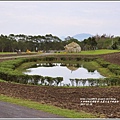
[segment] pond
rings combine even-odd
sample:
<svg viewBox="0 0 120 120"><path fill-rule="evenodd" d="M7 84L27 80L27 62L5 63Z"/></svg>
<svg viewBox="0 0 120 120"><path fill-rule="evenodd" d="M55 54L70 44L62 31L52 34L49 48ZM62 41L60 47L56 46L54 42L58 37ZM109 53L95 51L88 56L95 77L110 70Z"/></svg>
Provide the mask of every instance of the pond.
<svg viewBox="0 0 120 120"><path fill-rule="evenodd" d="M61 85L71 85L69 86L74 85L74 87L76 83L74 83L76 82L71 80L80 79L85 79L92 78L96 79L100 78L104 78L104 76L103 76L96 70L93 72L88 71L88 70L81 65L80 67L76 67L73 63L73 65L60 63L40 63L42 64L37 64L36 67L31 68L27 69L27 71L23 73L30 75L39 75L43 76L56 77L63 77L63 82L62 80ZM87 80L84 84L84 86L89 86L89 84ZM83 85L82 82L79 82L79 86L82 86Z"/></svg>

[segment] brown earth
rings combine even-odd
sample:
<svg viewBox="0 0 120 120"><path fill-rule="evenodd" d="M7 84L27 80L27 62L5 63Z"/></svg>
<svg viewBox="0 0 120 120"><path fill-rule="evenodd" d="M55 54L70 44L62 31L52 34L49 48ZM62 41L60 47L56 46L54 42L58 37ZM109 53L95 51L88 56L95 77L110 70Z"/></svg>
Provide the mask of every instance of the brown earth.
<svg viewBox="0 0 120 120"><path fill-rule="evenodd" d="M118 53L113 53L100 56L107 61L112 63L115 64L116 64L120 65L120 52Z"/></svg>
<svg viewBox="0 0 120 120"><path fill-rule="evenodd" d="M78 111L82 110L88 112L95 114L98 114L98 117L105 115L105 117L110 118L120 118L120 87L115 87L103 88L95 87L77 88L68 88L44 86L38 86L28 85L16 84L4 82L0 82L0 94L1 94L13 97L25 99L35 101L46 104L50 104L62 108L70 109ZM93 103L93 105L81 105L82 101L80 99L82 98L97 98L97 99L101 98L105 98L105 102L106 102L108 98L110 98L109 103L100 103L103 101L99 101L98 103ZM111 101L116 101L117 99L117 102L115 103L111 103Z"/></svg>

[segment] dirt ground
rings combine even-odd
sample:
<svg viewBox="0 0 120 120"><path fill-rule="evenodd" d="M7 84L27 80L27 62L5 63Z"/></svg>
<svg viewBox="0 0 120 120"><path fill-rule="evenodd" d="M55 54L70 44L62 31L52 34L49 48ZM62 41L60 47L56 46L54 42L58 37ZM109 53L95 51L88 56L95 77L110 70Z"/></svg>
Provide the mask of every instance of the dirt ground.
<svg viewBox="0 0 120 120"><path fill-rule="evenodd" d="M39 86L24 85L20 84L7 83L0 82L0 94L4 94L5 95L14 97L18 98L27 99L45 104L50 104L63 108L72 109L77 111L81 111L81 110L95 114L98 114L98 117L100 117L104 116L108 118L120 118L120 87L109 87L105 88L95 87L77 88L67 88L57 87ZM112 63L119 64L120 66L120 53L116 53L112 54L104 55L99 56L105 59L105 60L110 62Z"/></svg>
<svg viewBox="0 0 120 120"><path fill-rule="evenodd" d="M120 65L120 52L118 53L114 53L103 55L102 54L102 58L109 62L111 62L111 63Z"/></svg>
<svg viewBox="0 0 120 120"><path fill-rule="evenodd" d="M103 115L108 118L120 118L120 87L101 88L97 87L78 88L68 88L54 87L42 86L38 86L26 85L1 82L0 83L0 94L18 98L26 99L39 102L42 103L49 104L63 108L71 109L74 110L79 111L81 110L95 114L99 114L99 116L97 117L103 116ZM93 103L92 105L88 105L88 103L87 103L84 105L82 105L83 102L85 98L89 100L90 101L96 98L97 98L97 102L99 98L100 99L104 99L97 103ZM105 102L109 102L110 103L105 103ZM109 100L107 99L109 98ZM93 100L92 102L94 102ZM103 102L104 100L104 103Z"/></svg>

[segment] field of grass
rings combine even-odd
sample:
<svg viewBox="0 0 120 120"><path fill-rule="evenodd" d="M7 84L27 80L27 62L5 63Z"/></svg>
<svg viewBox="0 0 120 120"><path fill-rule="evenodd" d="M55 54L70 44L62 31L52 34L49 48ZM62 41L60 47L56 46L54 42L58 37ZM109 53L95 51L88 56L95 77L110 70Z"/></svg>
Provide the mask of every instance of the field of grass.
<svg viewBox="0 0 120 120"><path fill-rule="evenodd" d="M57 54L74 54L87 55L95 55L106 54L111 53L120 52L120 50L112 50L106 49L103 49L99 50L94 50L86 51L82 51L79 53L64 53L66 52L56 53ZM0 52L0 54L17 54L17 52ZM33 53L37 53L35 52L30 52ZM25 53L27 52L23 52L21 53ZM40 54L39 52L38 54Z"/></svg>
<svg viewBox="0 0 120 120"><path fill-rule="evenodd" d="M3 54L18 54L15 52L0 52L1 56Z"/></svg>
<svg viewBox="0 0 120 120"><path fill-rule="evenodd" d="M27 100L20 99L9 97L4 95L0 95L0 101L8 102L11 103L23 106L30 108L37 109L35 110L40 110L46 112L58 115L69 118L96 118L96 116L89 113L83 112L85 111L77 112L73 110L63 109L61 109L61 108L50 105L42 104L40 103Z"/></svg>
<svg viewBox="0 0 120 120"><path fill-rule="evenodd" d="M88 54L93 55L101 54L105 54L117 52L120 52L120 50L111 50L103 49L101 50L97 50L93 51L95 50L91 51L81 51L80 55L81 54L86 55Z"/></svg>
<svg viewBox="0 0 120 120"><path fill-rule="evenodd" d="M7 82L5 81L0 79L0 82Z"/></svg>
<svg viewBox="0 0 120 120"><path fill-rule="evenodd" d="M4 55L11 54L17 54L17 52L0 52L0 55L6 54ZM22 54L34 54L38 52L32 52L28 53L26 52L22 52ZM39 52L39 54L40 54L40 53Z"/></svg>
<svg viewBox="0 0 120 120"><path fill-rule="evenodd" d="M95 55L106 54L111 53L120 52L120 50L110 50L106 49L102 49L100 50L94 50L86 51L82 51L79 53L60 53L62 54L66 54L64 55L69 54L83 55Z"/></svg>

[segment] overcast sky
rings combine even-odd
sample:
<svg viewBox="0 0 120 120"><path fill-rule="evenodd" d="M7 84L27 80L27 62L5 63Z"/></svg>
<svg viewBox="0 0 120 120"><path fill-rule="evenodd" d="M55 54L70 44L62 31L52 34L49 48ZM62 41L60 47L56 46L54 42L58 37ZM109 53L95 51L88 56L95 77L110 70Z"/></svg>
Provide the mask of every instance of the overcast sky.
<svg viewBox="0 0 120 120"><path fill-rule="evenodd" d="M0 34L3 34L8 35L12 33L15 34L38 35L52 34L60 37L61 36L68 36L68 35L72 36L79 33L89 33L93 35L99 34L100 35L104 33L108 34L109 35L120 35L120 2L109 2L111 1L105 2L86 2L88 1L83 2L77 1L79 2L71 1L66 2L60 1L62 2L46 1L45 2L39 1L28 1L24 2L24 1L15 2L1 1L0 4Z"/></svg>

